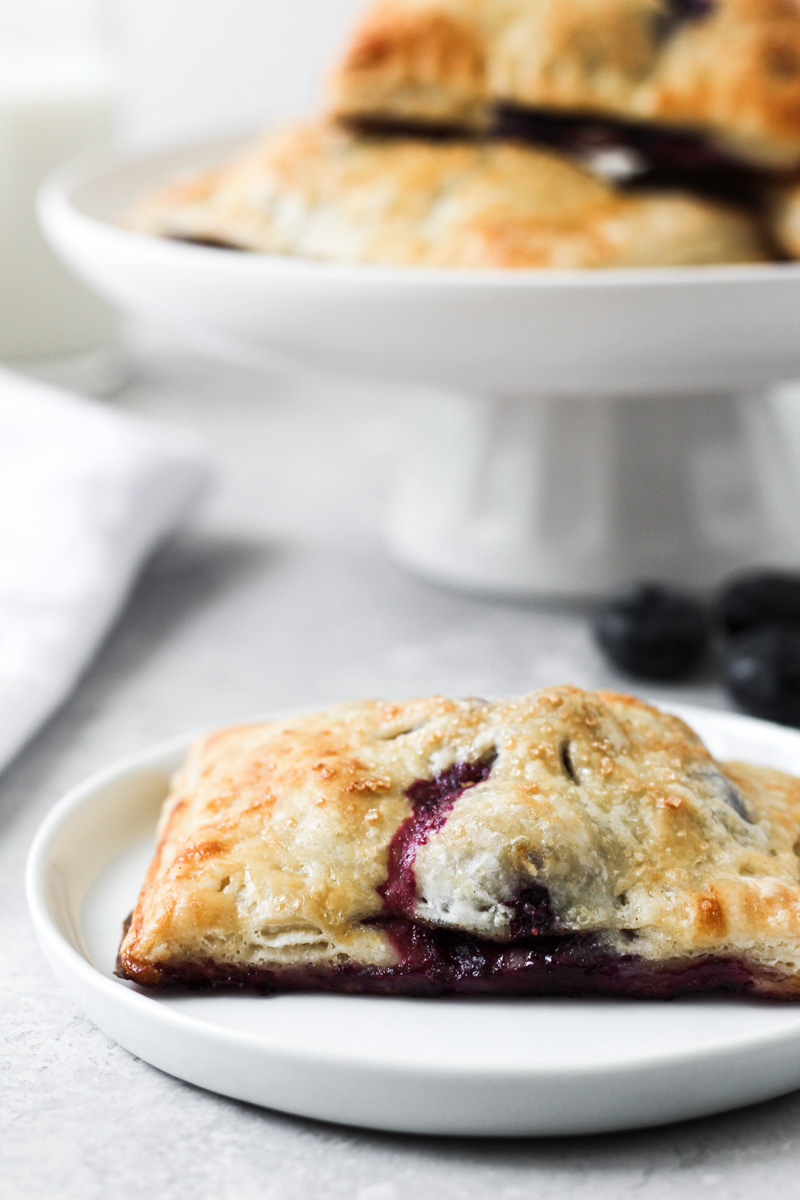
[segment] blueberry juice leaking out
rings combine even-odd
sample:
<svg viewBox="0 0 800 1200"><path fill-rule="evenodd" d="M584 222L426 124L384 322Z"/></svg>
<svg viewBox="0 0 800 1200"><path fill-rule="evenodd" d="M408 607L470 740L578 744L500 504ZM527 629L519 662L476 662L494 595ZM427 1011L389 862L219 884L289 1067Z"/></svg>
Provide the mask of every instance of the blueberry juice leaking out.
<svg viewBox="0 0 800 1200"><path fill-rule="evenodd" d="M427 843L430 836L441 829L459 797L468 789L486 780L489 776L496 756L492 755L476 762L456 763L430 780L415 780L405 792L412 805L412 813L398 828L389 847L386 882L378 889L388 911L413 917L416 898L416 883L414 863L418 850Z"/></svg>
<svg viewBox="0 0 800 1200"><path fill-rule="evenodd" d="M502 955L502 949L480 939L415 926L413 922L417 891L414 863L418 851L433 834L441 830L460 796L467 790L488 779L497 755L493 754L473 763L456 763L430 780L417 780L405 791L412 804L412 813L396 831L389 848L386 882L378 889L390 918L382 923L400 957L400 970L438 980L459 978L465 975L478 977L497 969ZM537 884L531 884L520 891L513 905L514 912L511 922L511 935L514 940L537 937L548 932L554 923L547 888Z"/></svg>
<svg viewBox="0 0 800 1200"><path fill-rule="evenodd" d="M551 935L554 919L547 887L531 883L514 899L510 942L500 943L451 930L427 927L414 922L417 889L414 864L418 850L442 828L463 792L489 779L495 755L473 763L456 763L430 780L416 780L405 792L412 804L412 812L395 833L389 848L386 882L378 889L384 901L385 916L378 919L400 959L392 968L341 968L336 986L347 990L436 996L445 993L534 995L538 993L632 995L664 999L684 992L714 989L749 990L754 982L745 964L710 957L661 969L644 962L636 954L614 955L593 935ZM326 986L326 980L300 977L296 986Z"/></svg>

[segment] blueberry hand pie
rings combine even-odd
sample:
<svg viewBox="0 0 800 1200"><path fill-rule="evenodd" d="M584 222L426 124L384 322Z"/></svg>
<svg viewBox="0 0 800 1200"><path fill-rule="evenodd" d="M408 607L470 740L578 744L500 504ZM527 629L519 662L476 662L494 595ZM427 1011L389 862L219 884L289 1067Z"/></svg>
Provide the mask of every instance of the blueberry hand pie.
<svg viewBox="0 0 800 1200"><path fill-rule="evenodd" d="M796 0L377 0L362 20L332 81L332 107L340 116L421 125L490 130L510 117L521 130L528 116L533 137L538 138L554 113L573 121L572 137L598 121L619 122L636 145L672 159L732 160L772 169L800 164L800 3Z"/></svg>
<svg viewBox="0 0 800 1200"><path fill-rule="evenodd" d="M752 216L727 205L680 194L623 192L564 157L545 150L510 143L455 140L441 142L403 137L359 135L326 122L294 125L271 133L223 169L167 187L144 201L130 220L134 228L156 235L268 253L347 262L474 268L570 268L751 262L771 256Z"/></svg>
<svg viewBox="0 0 800 1200"><path fill-rule="evenodd" d="M604 994L660 998L717 987L783 998L800 995L800 781L766 768L716 762L685 723L627 696L562 687L502 701L428 699L402 703L375 701L341 705L318 715L226 729L204 737L194 746L176 777L162 813L157 850L119 951L117 974L148 987L238 985L268 990L309 989L428 995L445 993Z"/></svg>

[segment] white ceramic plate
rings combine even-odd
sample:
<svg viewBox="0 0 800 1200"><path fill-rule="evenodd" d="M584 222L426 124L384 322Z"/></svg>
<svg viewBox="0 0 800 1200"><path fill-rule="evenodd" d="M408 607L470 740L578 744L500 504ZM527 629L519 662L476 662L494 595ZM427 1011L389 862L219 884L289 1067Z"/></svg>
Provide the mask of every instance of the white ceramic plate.
<svg viewBox="0 0 800 1200"><path fill-rule="evenodd" d="M151 1064L186 1081L249 1102L315 1118L411 1133L461 1135L551 1135L609 1131L679 1120L763 1100L800 1087L800 1006L773 1004L740 997L700 997L666 1003L588 999L411 999L314 994L262 997L248 994L150 995L112 976L122 919L133 906L151 852L157 811L187 738L143 752L91 778L64 797L42 826L29 855L27 898L40 944L54 971L89 1017L116 1041ZM748 759L800 773L800 733L738 716L682 707L676 710L697 728L715 755Z"/></svg>
<svg viewBox="0 0 800 1200"><path fill-rule="evenodd" d="M231 156L243 139L228 139L203 146L156 154L105 153L59 171L42 192L40 214L46 233L69 264L97 291L130 310L162 318L196 333L210 348L274 364L275 358L322 370L342 370L380 378L455 386L474 392L575 395L745 389L793 378L800 368L800 264L606 270L451 270L349 265L233 252L171 242L122 229L121 219L146 190L187 172L202 170Z"/></svg>

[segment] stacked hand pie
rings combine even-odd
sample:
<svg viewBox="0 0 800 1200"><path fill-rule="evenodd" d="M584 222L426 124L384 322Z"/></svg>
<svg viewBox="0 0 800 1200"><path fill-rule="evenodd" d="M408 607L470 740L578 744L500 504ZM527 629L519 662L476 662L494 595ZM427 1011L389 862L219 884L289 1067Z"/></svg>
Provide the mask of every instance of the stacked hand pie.
<svg viewBox="0 0 800 1200"><path fill-rule="evenodd" d="M172 185L147 198L133 218L137 228L160 235L243 249L340 261L459 267L601 267L750 262L800 254L800 0L380 0L366 12L332 78L328 114L272 132L221 170Z"/></svg>

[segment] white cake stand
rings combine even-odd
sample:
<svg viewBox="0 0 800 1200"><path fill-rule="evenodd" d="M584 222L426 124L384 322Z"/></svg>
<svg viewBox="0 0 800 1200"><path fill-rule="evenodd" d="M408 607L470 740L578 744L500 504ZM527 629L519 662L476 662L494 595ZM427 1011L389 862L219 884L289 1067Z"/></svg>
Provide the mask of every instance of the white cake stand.
<svg viewBox="0 0 800 1200"><path fill-rule="evenodd" d="M280 362L440 388L452 402L432 405L429 424L399 468L397 496L390 517L391 544L405 563L451 584L507 594L589 594L634 577L658 577L703 588L749 563L796 564L800 556L800 494L796 467L767 400L770 387L800 375L800 265L598 271L457 271L348 266L243 254L162 241L120 229L118 220L144 190L172 176L223 160L238 144L230 140L188 150L135 157L109 156L71 166L50 181L41 198L41 220L54 245L89 284L125 308L172 322L200 336L209 350L267 363Z"/></svg>

